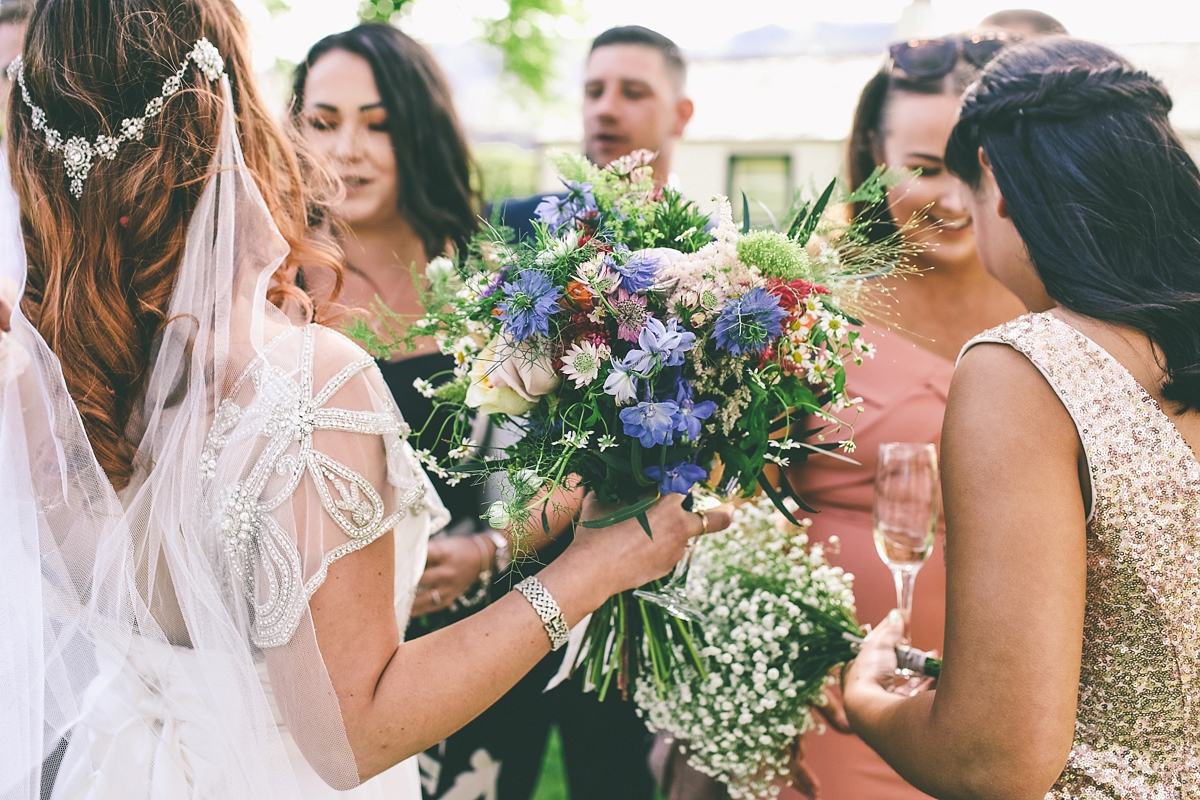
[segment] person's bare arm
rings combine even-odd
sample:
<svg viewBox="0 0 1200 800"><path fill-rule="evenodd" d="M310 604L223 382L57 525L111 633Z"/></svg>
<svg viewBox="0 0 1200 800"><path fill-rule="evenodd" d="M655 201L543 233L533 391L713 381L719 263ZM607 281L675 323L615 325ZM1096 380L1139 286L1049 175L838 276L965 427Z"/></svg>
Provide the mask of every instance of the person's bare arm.
<svg viewBox="0 0 1200 800"><path fill-rule="evenodd" d="M1082 450L1073 422L1047 382L1026 358L1005 346L981 344L967 353L954 376L943 432L942 466L946 522L947 613L944 667L936 690L907 699L886 692L879 683L896 664L891 648L899 637L899 625L890 620L876 630L846 678L846 707L853 729L910 783L938 798L1043 798L1064 767L1073 738L1082 645L1086 582L1085 508L1078 467Z"/></svg>
<svg viewBox="0 0 1200 800"><path fill-rule="evenodd" d="M314 595L310 604L321 653L341 707L343 720L360 776L364 780L442 740L494 703L550 650L549 640L539 617L525 598L513 592L475 615L432 634L401 644L392 599L394 549L390 533L362 550L332 564L325 584ZM574 625L611 595L665 575L680 558L687 538L702 531L699 516L681 510L681 495L667 496L648 513L655 537L647 537L635 519L601 530L578 529L574 543L557 560L539 573L539 578L555 598L570 625ZM708 513L710 531L728 525L729 514L719 509ZM584 517L599 515L585 504Z"/></svg>
<svg viewBox="0 0 1200 800"><path fill-rule="evenodd" d="M420 587L410 615L414 618L449 607L478 581L484 569L495 568L497 547L485 533L465 536L442 536L430 540L425 571L418 582ZM584 494L580 486L558 488L551 496L534 501L531 517L518 527L514 526L498 532L509 538L511 548L516 556L537 559L536 552L553 542L573 525L579 514Z"/></svg>

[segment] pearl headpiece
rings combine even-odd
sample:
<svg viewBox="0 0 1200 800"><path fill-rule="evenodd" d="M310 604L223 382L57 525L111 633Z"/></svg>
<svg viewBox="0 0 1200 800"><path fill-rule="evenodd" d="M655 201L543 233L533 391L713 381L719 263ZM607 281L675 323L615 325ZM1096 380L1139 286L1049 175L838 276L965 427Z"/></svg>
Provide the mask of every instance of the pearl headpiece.
<svg viewBox="0 0 1200 800"><path fill-rule="evenodd" d="M190 61L196 66L210 82L215 82L224 76L224 61L219 51L205 38L200 38L195 44L176 73L166 79L159 95L151 99L146 105L144 116L124 119L120 124L120 134L116 136L98 135L92 142L78 135L64 141L61 132L47 125L45 111L33 102L25 84L22 59L19 57L8 66L8 77L18 84L23 101L30 108L33 128L44 135L47 147L52 152L61 152L70 184L70 192L77 200L82 196L83 183L87 178L97 157L114 160L121 145L129 141L142 139L146 123L161 113L165 100L180 91Z"/></svg>

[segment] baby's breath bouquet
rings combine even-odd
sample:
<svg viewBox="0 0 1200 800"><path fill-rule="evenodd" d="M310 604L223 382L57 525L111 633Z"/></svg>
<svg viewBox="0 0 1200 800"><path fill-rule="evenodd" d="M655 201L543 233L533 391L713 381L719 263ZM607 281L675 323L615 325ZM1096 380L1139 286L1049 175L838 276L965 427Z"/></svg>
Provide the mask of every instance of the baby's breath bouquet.
<svg viewBox="0 0 1200 800"><path fill-rule="evenodd" d="M521 529L543 504L537 499L576 482L621 510L582 524L598 528L636 517L650 533L645 512L665 493L689 494L697 485L721 497L752 494L761 486L784 513L790 485L773 486L763 474L768 462L784 465L814 449L851 448L850 436L813 445L787 436L801 419L826 419L858 402L846 393L844 365L872 354L852 311L863 306L863 278L893 268L899 259L898 240L877 244L824 213L836 190L833 183L817 201L798 205L776 231L734 225L731 204L719 197L715 223L671 188L655 189L649 165L653 155L643 150L600 169L581 157L563 156L556 162L567 192L546 198L539 207L535 241L513 243L497 230L485 234L462 264L432 263L426 273L423 318L410 325L385 314L384 333L360 328L354 335L384 352L389 322L400 339L432 336L458 363L454 371L419 387L449 413L437 435L452 445L450 462L419 452L429 470L448 477L505 473L505 496L489 510L493 526ZM611 600L591 617L580 663L604 693L615 673L623 691L643 664L665 688L681 661L700 667L688 625L659 606L629 594ZM477 413L518 432L519 440L503 449L480 453L469 437ZM844 200L881 200L888 178L880 172Z"/></svg>
<svg viewBox="0 0 1200 800"><path fill-rule="evenodd" d="M686 591L690 601L705 614L692 633L705 668L683 664L675 686L666 691L653 680L638 679L634 698L650 729L667 732L687 745L689 763L698 770L727 784L732 799L772 797L779 792L774 780L787 774L795 737L815 726L814 710L830 669L855 657L855 639L865 634L856 621L851 576L826 562L822 544L807 541L808 520L792 526L765 497L740 506L729 529L700 539ZM924 660L925 674L936 674L941 662Z"/></svg>

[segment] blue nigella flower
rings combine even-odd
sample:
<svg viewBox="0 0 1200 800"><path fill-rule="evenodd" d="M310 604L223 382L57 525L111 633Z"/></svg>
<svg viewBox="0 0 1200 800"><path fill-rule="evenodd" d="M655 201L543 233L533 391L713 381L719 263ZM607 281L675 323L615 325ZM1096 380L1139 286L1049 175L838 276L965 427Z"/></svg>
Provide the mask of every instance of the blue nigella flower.
<svg viewBox="0 0 1200 800"><path fill-rule="evenodd" d="M549 316L561 310L557 303L562 295L561 290L553 284L548 276L536 270L523 270L514 281L507 282L502 286L506 298L497 305L505 329L516 341L522 341L537 333L549 335Z"/></svg>
<svg viewBox="0 0 1200 800"><path fill-rule="evenodd" d="M687 494L695 483L707 477L707 471L693 463L683 461L670 465L665 471L657 466L648 467L644 469L644 473L652 479L660 481L660 490L665 494L670 493Z"/></svg>
<svg viewBox="0 0 1200 800"><path fill-rule="evenodd" d="M612 363L613 369L606 378L603 389L607 393L614 396L617 405L623 405L633 400L637 393L637 378L632 374L624 363L619 363L613 358Z"/></svg>
<svg viewBox="0 0 1200 800"><path fill-rule="evenodd" d="M647 290L654 286L657 280L657 271L661 257L651 254L637 254L628 259L624 264L619 263L619 259L611 255L606 258L605 263L609 268L621 276L621 288L631 293Z"/></svg>
<svg viewBox="0 0 1200 800"><path fill-rule="evenodd" d="M639 439L643 447L648 448L662 444L672 444L678 406L672 401L656 402L647 402L643 401L634 406L623 409L618 416L624 425L625 434Z"/></svg>
<svg viewBox="0 0 1200 800"><path fill-rule="evenodd" d="M679 409L677 413L675 422L677 431L684 434L688 440L694 441L699 438L703 421L711 417L717 408L716 402L710 401L694 402L691 386L685 381L680 380L676 402Z"/></svg>
<svg viewBox="0 0 1200 800"><path fill-rule="evenodd" d="M580 217L587 217L598 210L594 195L594 187L592 183L568 182L563 181L568 190L567 196L562 198L551 196L544 197L535 210L536 217L548 226L550 232L555 233L562 227Z"/></svg>
<svg viewBox="0 0 1200 800"><path fill-rule="evenodd" d="M755 287L742 296L728 299L714 327L714 337L718 345L732 354L739 355L745 352L762 352L782 333L782 322L787 313L779 306L779 298L760 287Z"/></svg>

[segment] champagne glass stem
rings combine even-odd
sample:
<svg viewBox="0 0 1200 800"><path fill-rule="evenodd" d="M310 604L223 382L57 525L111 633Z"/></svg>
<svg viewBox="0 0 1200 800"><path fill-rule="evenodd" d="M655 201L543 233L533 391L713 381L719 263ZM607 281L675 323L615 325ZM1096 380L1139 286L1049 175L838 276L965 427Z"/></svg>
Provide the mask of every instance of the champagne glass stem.
<svg viewBox="0 0 1200 800"><path fill-rule="evenodd" d="M917 569L909 568L897 568L892 569L897 595L897 608L901 615L903 622L903 632L900 644L904 646L911 646L911 636L910 625L913 601L913 593Z"/></svg>
<svg viewBox="0 0 1200 800"><path fill-rule="evenodd" d="M695 547L697 543L697 539L693 538L688 541L682 557L675 567L669 580L664 588L677 589L682 590L686 584L686 580Z"/></svg>

